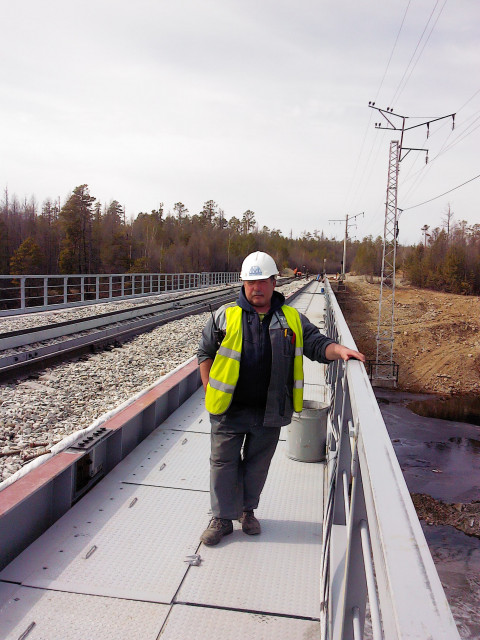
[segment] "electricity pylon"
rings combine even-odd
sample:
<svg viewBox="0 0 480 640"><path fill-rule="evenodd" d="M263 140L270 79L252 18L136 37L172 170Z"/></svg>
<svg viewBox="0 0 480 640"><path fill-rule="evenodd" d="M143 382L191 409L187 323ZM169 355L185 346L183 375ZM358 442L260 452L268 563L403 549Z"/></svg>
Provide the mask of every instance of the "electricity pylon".
<svg viewBox="0 0 480 640"><path fill-rule="evenodd" d="M346 266L346 254L348 235L348 227L354 225L355 223L350 221L349 224L349 219L354 220L361 215L363 216L364 212L349 217L348 213L345 218L345 232L344 236L343 257L341 273L341 280L343 281L345 280ZM343 220L336 219L334 220L329 220L329 222L343 222Z"/></svg>
<svg viewBox="0 0 480 640"><path fill-rule="evenodd" d="M369 106L377 110L387 122L387 126L382 127L382 123L375 123L375 128L383 128L401 132L400 141L391 141L390 145L386 203L379 303L376 343L376 359L372 378L378 383L381 381L396 384L398 377L398 367L393 358L394 332L395 324L394 315L396 264L396 251L399 228L398 223L399 212L398 205L398 176L400 163L410 151L426 151L426 162L428 162L428 149L423 149L403 147L404 132L422 126L426 126L428 139L430 123L452 116L452 127L454 127L455 114L451 114L420 123L409 127L405 127L407 118L393 112L392 108L382 109L375 107L375 102L370 102ZM400 118L402 122L401 127L396 127L393 122L393 117Z"/></svg>
<svg viewBox="0 0 480 640"><path fill-rule="evenodd" d="M400 143L393 140L390 145L385 218L379 304L376 343L375 379L379 380L388 379L396 379L395 364L393 357L394 327L395 275L396 269L396 250L398 230L397 209L398 178L399 164L399 149Z"/></svg>

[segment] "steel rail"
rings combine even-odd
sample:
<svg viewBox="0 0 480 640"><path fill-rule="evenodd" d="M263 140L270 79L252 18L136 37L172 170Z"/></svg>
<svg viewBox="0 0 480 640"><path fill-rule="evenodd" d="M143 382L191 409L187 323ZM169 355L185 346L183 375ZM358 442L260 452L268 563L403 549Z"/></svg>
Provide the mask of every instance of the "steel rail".
<svg viewBox="0 0 480 640"><path fill-rule="evenodd" d="M217 291L194 293L170 300L133 306L127 309L117 310L105 313L92 315L85 318L66 321L12 331L0 333L0 351L12 348L21 347L34 343L110 324L139 317L190 304L196 300L205 302L214 301L225 294L225 290L238 292L241 284L233 283ZM291 282L291 278L278 278L277 286Z"/></svg>
<svg viewBox="0 0 480 640"><path fill-rule="evenodd" d="M161 301L154 303L133 306L127 309L118 310L92 315L84 318L65 321L7 332L0 334L0 350L26 346L30 344L108 325L114 323L163 312L179 306L189 305L196 302L213 302L218 298L225 295L225 288L218 291L204 293L195 293L171 300ZM231 292L233 287L228 287L226 291ZM238 292L238 286L234 290Z"/></svg>
<svg viewBox="0 0 480 640"><path fill-rule="evenodd" d="M69 335L70 339L43 345L2 356L0 355L0 380L4 381L43 368L47 363L52 364L97 349L113 344L121 343L143 332L149 331L168 322L217 308L235 300L238 295L239 286L233 285L219 291L195 294L170 301L101 314L80 320L68 321L4 334L0 339L0 350L9 348L22 347ZM291 278L279 279L279 285L289 283ZM291 296L290 300L294 299L300 290ZM86 335L78 335L88 331Z"/></svg>
<svg viewBox="0 0 480 640"><path fill-rule="evenodd" d="M98 316L74 323L68 323L67 327L61 322L50 331L49 327L43 327L46 331L34 334L37 342L69 334L61 333L62 329L71 329L72 337L64 341L45 345L0 357L0 380L5 380L43 367L48 363L57 362L114 343L121 343L139 334L166 323L209 310L208 303L214 308L235 300L238 295L238 290L231 289L220 294L203 294L193 302L183 299L180 310L178 300L161 304L162 309L145 317L145 310L141 316L126 321L123 314L108 314L109 319ZM30 341L32 335L28 330L24 335ZM77 335L85 331L90 331L85 335ZM120 321L124 322L123 326L117 326ZM25 346L32 343L26 341Z"/></svg>

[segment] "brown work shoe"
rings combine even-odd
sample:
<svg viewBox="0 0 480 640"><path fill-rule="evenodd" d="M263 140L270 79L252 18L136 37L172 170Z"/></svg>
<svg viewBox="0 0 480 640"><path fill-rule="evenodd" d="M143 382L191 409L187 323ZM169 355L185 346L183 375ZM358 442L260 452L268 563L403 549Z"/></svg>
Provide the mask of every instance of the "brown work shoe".
<svg viewBox="0 0 480 640"><path fill-rule="evenodd" d="M201 536L200 540L205 544L211 546L218 544L223 537L233 532L233 525L231 520L223 519L213 517L207 528Z"/></svg>
<svg viewBox="0 0 480 640"><path fill-rule="evenodd" d="M242 516L239 521L241 522L243 532L249 535L257 535L261 533L261 527L259 522L254 515L253 509L250 511L244 511Z"/></svg>

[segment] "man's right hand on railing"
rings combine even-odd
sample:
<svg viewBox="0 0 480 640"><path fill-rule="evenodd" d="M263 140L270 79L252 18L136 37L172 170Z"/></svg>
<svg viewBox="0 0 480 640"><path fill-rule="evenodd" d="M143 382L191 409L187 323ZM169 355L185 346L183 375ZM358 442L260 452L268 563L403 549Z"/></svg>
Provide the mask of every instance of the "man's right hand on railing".
<svg viewBox="0 0 480 640"><path fill-rule="evenodd" d="M345 361L352 359L358 360L362 362L366 361L365 355L357 351L336 343L333 343L328 345L325 351L325 355L327 359L332 360L337 360L341 359Z"/></svg>

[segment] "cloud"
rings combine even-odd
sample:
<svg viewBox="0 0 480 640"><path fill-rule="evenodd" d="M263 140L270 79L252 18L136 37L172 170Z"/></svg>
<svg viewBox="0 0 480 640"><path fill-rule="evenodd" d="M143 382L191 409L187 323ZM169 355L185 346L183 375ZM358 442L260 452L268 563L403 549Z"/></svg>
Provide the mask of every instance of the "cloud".
<svg viewBox="0 0 480 640"><path fill-rule="evenodd" d="M377 104L410 116L435 116L455 111L474 94L479 52L478 37L480 5L463 1L443 7L433 2L411 3L385 78L381 83L407 5L380 5L372 0L361 2L275 1L192 0L131 2L103 0L37 2L26 0L6 6L0 45L4 74L0 95L3 113L1 131L3 151L0 168L3 183L20 197L34 193L41 203L46 197L66 196L74 187L85 182L100 201L120 200L130 214L151 210L162 200L169 209L180 199L194 214L210 197L220 204L228 217L253 209L259 224L282 229L284 233L318 229L341 236L344 231L332 227L328 220L365 210L365 220L359 223L356 233L382 234L389 144L396 132L376 132L368 102L378 94ZM477 133L442 154L426 172L413 152L401 163L399 205L427 199L477 173ZM422 223L435 224L445 203L442 199L401 223L401 241L417 241ZM458 138L445 127L433 128L427 146L422 130L404 137L409 146L428 147L431 159ZM470 203L475 185L454 195L461 218L474 216ZM458 115L458 127L480 109L478 95ZM439 17L424 49L420 38L433 9L431 24ZM387 103L402 85L402 77L407 81L395 105ZM418 63L408 67L417 46Z"/></svg>

